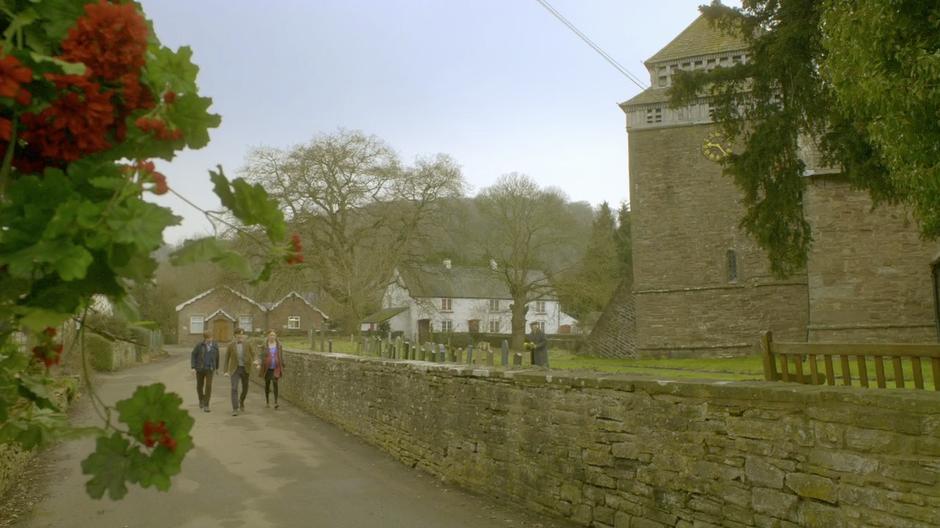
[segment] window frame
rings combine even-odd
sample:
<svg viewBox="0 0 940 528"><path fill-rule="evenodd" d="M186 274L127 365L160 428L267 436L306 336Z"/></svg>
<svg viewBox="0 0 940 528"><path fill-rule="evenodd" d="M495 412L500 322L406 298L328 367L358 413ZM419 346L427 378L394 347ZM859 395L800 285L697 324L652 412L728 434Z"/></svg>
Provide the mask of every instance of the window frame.
<svg viewBox="0 0 940 528"><path fill-rule="evenodd" d="M301 328L300 325L301 319L299 315L291 315L287 317L287 329L292 330L298 330ZM291 322L296 322L296 326L292 326Z"/></svg>
<svg viewBox="0 0 940 528"><path fill-rule="evenodd" d="M728 249L726 252L726 274L727 282L732 283L737 283L739 278L739 269L737 255L735 249Z"/></svg>
<svg viewBox="0 0 940 528"><path fill-rule="evenodd" d="M441 299L441 312L452 312L453 310L452 305L453 307L453 298L443 297L439 299Z"/></svg>
<svg viewBox="0 0 940 528"><path fill-rule="evenodd" d="M440 326L441 328L440 333L444 334L445 333L453 333L453 321L449 319L440 321Z"/></svg>
<svg viewBox="0 0 940 528"><path fill-rule="evenodd" d="M190 315L189 330L189 334L201 334L205 332L205 315ZM194 320L198 318L199 320L200 330L194 330Z"/></svg>
<svg viewBox="0 0 940 528"><path fill-rule="evenodd" d="M500 308L499 304L500 300L498 299L489 299L488 302L488 311L491 312L499 312Z"/></svg>
<svg viewBox="0 0 940 528"><path fill-rule="evenodd" d="M250 314L248 315L238 315L238 327L246 332L253 332L253 318ZM243 324L243 320L247 320L248 324L246 325Z"/></svg>
<svg viewBox="0 0 940 528"><path fill-rule="evenodd" d="M488 333L495 334L500 334L500 319L492 319L488 321L488 325L487 327Z"/></svg>
<svg viewBox="0 0 940 528"><path fill-rule="evenodd" d="M542 300L536 300L535 303L535 313L540 314L545 314L547 313L546 308L546 301Z"/></svg>

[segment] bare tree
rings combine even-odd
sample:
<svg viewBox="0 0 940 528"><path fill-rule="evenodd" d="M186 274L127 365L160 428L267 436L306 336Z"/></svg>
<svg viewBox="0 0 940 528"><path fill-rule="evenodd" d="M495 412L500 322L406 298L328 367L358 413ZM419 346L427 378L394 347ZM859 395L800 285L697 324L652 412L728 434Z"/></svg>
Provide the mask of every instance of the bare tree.
<svg viewBox="0 0 940 528"><path fill-rule="evenodd" d="M463 194L464 184L459 166L447 155L419 159L410 167L402 166L397 154L381 139L355 131L341 130L335 133L316 137L310 142L287 149L259 148L250 153L243 172L249 179L263 183L268 191L281 202L291 223L301 234L304 241L306 265L313 269L317 286L345 311L342 319L351 330L375 301L389 279L393 268L416 257L417 242L442 213L445 199Z"/></svg>
<svg viewBox="0 0 940 528"><path fill-rule="evenodd" d="M570 221L565 197L555 189L541 189L535 181L523 174L511 173L502 176L493 186L483 189L475 200L487 227L479 242L487 257L493 260L512 297L512 330L511 345L513 349L521 349L524 340L527 303L553 292L549 281L551 274L560 270L550 268L555 261L553 253L571 245L571 230L563 228Z"/></svg>

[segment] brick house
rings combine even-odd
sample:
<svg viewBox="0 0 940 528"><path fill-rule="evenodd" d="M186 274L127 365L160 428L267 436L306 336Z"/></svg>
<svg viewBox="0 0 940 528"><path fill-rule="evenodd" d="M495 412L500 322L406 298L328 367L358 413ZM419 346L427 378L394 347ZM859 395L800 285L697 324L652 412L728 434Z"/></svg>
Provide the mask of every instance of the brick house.
<svg viewBox="0 0 940 528"><path fill-rule="evenodd" d="M211 331L215 339L221 342L226 342L232 339L235 329L240 328L250 333L262 332L272 328L279 332L290 329L299 332L311 329L320 329L327 316L296 292L292 292L277 302L265 305L227 286L223 286L208 290L182 303L176 307L178 322L178 342L182 344L193 345L202 339L203 330Z"/></svg>
<svg viewBox="0 0 940 528"><path fill-rule="evenodd" d="M267 328L280 332L284 331L299 332L305 333L309 330L320 330L324 322L328 317L298 293L292 291L281 299L267 307Z"/></svg>
<svg viewBox="0 0 940 528"><path fill-rule="evenodd" d="M622 355L659 356L743 355L756 352L759 331L772 329L778 339L796 341L924 342L937 340L940 329L940 243L921 240L907 210L883 204L874 210L867 192L852 189L839 169L824 166L811 145L801 145L807 184L803 202L804 214L815 236L806 270L784 280L772 276L766 255L738 225L743 212L738 188L722 172L719 151L734 146L721 144L706 98L686 107L671 108L668 93L674 71L709 69L748 61L746 44L740 39L724 33L700 17L646 62L652 86L620 105L627 118L634 274L632 295L619 295L614 302L633 304L630 310L612 310L636 335L616 338L633 346ZM613 341L612 331L596 337L600 348Z"/></svg>

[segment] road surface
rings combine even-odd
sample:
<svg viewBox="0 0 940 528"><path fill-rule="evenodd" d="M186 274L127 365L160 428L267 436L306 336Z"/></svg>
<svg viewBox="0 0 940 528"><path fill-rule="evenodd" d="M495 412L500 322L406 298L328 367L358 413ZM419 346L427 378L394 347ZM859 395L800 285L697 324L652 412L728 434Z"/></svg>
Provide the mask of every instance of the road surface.
<svg viewBox="0 0 940 528"><path fill-rule="evenodd" d="M215 377L211 413L199 412L187 349L175 348L166 360L98 378L99 393L110 403L129 396L137 385L161 381L184 398L184 405L196 419L193 434L196 447L186 457L181 474L173 478L171 489L165 493L133 486L122 501L88 499L79 463L92 449L92 440L74 441L51 450L50 480L42 490L43 500L17 526L27 528L95 527L138 528L161 527L223 528L250 527L387 527L391 528L504 527L568 527L564 522L542 518L442 484L429 475L403 465L386 454L334 426L306 414L283 401L278 411L264 408L263 390L253 383L246 404L246 414L231 416L228 377ZM75 409L76 419L90 423L95 417L85 397Z"/></svg>

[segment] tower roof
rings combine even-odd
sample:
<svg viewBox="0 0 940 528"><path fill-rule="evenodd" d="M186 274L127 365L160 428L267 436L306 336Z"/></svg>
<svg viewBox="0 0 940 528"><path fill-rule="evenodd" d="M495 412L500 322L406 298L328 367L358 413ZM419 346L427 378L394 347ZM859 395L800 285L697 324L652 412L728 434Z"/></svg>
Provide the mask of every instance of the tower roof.
<svg viewBox="0 0 940 528"><path fill-rule="evenodd" d="M704 15L700 15L683 31L664 47L646 61L646 64L668 61L688 57L700 56L747 49L747 44L740 36L730 34L713 25Z"/></svg>

